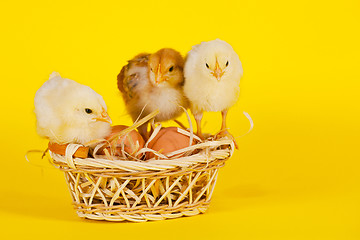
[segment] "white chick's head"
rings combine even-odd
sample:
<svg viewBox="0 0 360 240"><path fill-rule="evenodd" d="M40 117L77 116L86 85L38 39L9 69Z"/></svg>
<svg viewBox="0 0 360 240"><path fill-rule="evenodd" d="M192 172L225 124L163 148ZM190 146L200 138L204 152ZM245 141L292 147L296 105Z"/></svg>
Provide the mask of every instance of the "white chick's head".
<svg viewBox="0 0 360 240"><path fill-rule="evenodd" d="M200 44L195 46L189 53L187 61L185 65L185 78L187 72L192 72L196 71L200 76L210 80L219 82L236 79L240 79L243 73L242 65L238 56L231 46L231 45L221 40L217 39L212 41L207 42L203 42Z"/></svg>
<svg viewBox="0 0 360 240"><path fill-rule="evenodd" d="M86 86L82 86L82 88L68 90L70 91L62 104L62 109L65 122L66 121L73 124L77 123L80 125L97 125L105 123L111 123L110 117L108 116L107 109L106 105L102 97L91 89L91 88Z"/></svg>
<svg viewBox="0 0 360 240"><path fill-rule="evenodd" d="M184 62L183 58L180 53L173 49L167 48L163 48L158 51L150 56L148 64L149 72L149 77L151 82L154 86L163 87L175 87L182 84L184 80L183 77L183 70Z"/></svg>
<svg viewBox="0 0 360 240"><path fill-rule="evenodd" d="M35 96L35 112L37 119L37 130L40 136L49 138L50 141L62 144L69 143L77 143L84 144L93 140L106 137L109 134L111 121L108 115L106 105L102 97L89 87L78 83L69 79L63 79L58 75L49 79L37 92Z"/></svg>
<svg viewBox="0 0 360 240"><path fill-rule="evenodd" d="M88 141L93 140L97 138L104 137L101 133L108 133L108 129L110 128L111 120L107 112L107 108L103 98L89 87L85 86L81 86L81 88L77 88L71 89L61 103L60 102L58 108L61 113L62 119L66 126L71 126L71 128L79 130L75 138L79 142L83 144Z"/></svg>

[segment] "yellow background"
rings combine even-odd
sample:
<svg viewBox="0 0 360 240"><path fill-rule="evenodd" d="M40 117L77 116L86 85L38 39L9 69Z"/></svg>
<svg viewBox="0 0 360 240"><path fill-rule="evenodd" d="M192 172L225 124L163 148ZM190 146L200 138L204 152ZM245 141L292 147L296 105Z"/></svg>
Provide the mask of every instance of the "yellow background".
<svg viewBox="0 0 360 240"><path fill-rule="evenodd" d="M359 175L360 57L360 1L275 1L162 1L34 1L9 1L0 3L1 45L1 150L0 214L1 238L12 239L16 237L46 239L57 237L64 239L219 239L360 239L360 200ZM228 124L234 136L241 136L248 130L249 124L242 112L246 111L252 116L255 126L251 133L238 139L239 149L221 171L209 211L203 215L172 220L136 224L99 222L79 219L72 208L71 201L62 173L35 155L31 155L32 165L26 162L24 156L28 149L46 149L46 141L36 135L33 102L35 91L45 82L52 71L58 71L63 76L90 86L104 97L114 124L131 124L130 118L126 114L123 103L116 86L116 76L128 59L141 52L153 52L163 47L173 47L185 55L192 45L216 38L224 39L231 44L240 56L244 70L239 101L229 112ZM205 131L217 130L220 126L220 114L205 114Z"/></svg>

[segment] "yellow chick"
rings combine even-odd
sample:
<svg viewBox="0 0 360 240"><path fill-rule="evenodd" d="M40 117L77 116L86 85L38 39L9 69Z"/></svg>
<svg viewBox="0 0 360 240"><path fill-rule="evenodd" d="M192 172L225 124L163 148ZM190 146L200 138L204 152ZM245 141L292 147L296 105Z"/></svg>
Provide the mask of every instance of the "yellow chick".
<svg viewBox="0 0 360 240"><path fill-rule="evenodd" d="M173 119L181 115L182 110L179 106L187 107L187 101L183 93L183 82L184 84L183 69L184 61L179 52L169 48L164 48L153 54L142 53L136 56L123 67L117 77L119 90L122 94L128 112L134 121L139 117L143 117L156 110L159 109L160 113L156 116L155 121L165 121ZM144 124L138 128L140 134L146 139L148 138L148 132L147 130L148 124ZM140 116L142 109L144 113Z"/></svg>
<svg viewBox="0 0 360 240"><path fill-rule="evenodd" d="M204 111L211 111L216 112L221 111L222 115L222 124L219 136L228 136L234 140L226 128L226 117L229 108L234 105L238 98L240 90L240 79L243 73L242 65L237 54L229 44L224 41L218 39L211 41L202 43L194 46L188 53L184 68L184 74L185 78L184 89L185 96L189 99L191 110L195 118L197 125L197 133L199 137L204 138L201 129L201 122Z"/></svg>
<svg viewBox="0 0 360 240"><path fill-rule="evenodd" d="M54 72L50 76L49 80L44 83L36 92L34 102L37 121L37 131L40 136L48 138L52 142L60 144L75 143L80 144L84 144L96 139L105 138L110 132L110 127L111 121L108 115L106 105L102 97L89 87L78 83L69 79L62 78L59 73Z"/></svg>

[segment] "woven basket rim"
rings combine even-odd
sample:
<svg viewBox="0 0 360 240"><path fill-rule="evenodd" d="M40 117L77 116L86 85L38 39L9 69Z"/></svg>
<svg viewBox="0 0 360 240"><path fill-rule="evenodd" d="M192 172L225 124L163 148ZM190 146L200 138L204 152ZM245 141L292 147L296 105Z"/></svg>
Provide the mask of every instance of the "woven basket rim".
<svg viewBox="0 0 360 240"><path fill-rule="evenodd" d="M177 128L177 132L189 136L189 147L177 150L171 153L167 153L166 156L147 147L149 143L159 132L162 128L161 123L152 123L153 132L142 149L138 149L137 155L145 154L148 152L154 153L155 157L146 160L142 160L135 158L129 158L125 154L117 159L109 155L97 155L98 150L110 141L97 140L94 149L94 157L80 158L74 156L78 149L84 147L84 145L76 144L69 144L66 146L65 155L60 155L49 150L53 165L57 166L62 170L66 171L71 170L79 170L92 172L96 171L103 172L108 169L120 172L132 173L145 172L176 171L183 169L190 168L197 165L205 164L206 167L213 162L217 160L226 160L232 156L235 148L234 141L225 136L219 139L215 136L211 136L205 140L202 140L197 136L193 132L191 120L185 108L182 108L187 116L190 128L186 129ZM120 132L119 134L125 135L139 126L154 118L159 111L158 110L153 112L141 119L135 121L133 125ZM197 143L193 144L194 139Z"/></svg>
<svg viewBox="0 0 360 240"><path fill-rule="evenodd" d="M62 170L80 170L92 172L96 171L103 172L106 170L111 170L132 173L141 171L152 172L190 168L199 164L209 165L216 160L225 160L231 157L234 151L234 144L232 140L225 138L214 141L208 141L196 144L188 148L197 149L201 149L201 151L189 156L174 157L170 159L151 159L140 161L125 159L108 159L103 155L98 155L94 158L89 157L84 159L82 158L77 158L73 156L77 149L84 145L74 144L69 144L66 149L65 156L49 151L53 164ZM186 152L187 148L186 148L181 151Z"/></svg>

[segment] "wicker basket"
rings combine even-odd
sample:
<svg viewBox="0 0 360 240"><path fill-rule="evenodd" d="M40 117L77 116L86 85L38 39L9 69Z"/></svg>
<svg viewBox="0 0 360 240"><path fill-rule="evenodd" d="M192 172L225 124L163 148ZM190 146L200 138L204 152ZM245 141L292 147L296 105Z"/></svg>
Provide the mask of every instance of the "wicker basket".
<svg viewBox="0 0 360 240"><path fill-rule="evenodd" d="M191 149L197 149L190 157L185 154L181 157L162 160L153 159L145 161L119 160L109 160L105 156L85 159L73 157L76 152L83 145L70 144L66 147L64 156L50 151L53 164L65 172L65 178L72 196L74 206L78 215L89 219L115 221L133 221L137 222L151 220L160 220L185 216L190 216L205 212L208 208L218 175L219 168L225 165L225 161L233 154L234 142L226 138L221 140L208 141L194 145Z"/></svg>

